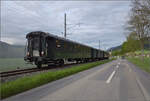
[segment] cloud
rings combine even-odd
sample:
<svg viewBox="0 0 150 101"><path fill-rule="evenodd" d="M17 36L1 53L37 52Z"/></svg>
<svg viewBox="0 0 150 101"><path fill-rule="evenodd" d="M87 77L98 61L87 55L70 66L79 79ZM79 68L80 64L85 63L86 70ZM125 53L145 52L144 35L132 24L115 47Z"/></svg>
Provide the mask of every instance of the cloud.
<svg viewBox="0 0 150 101"><path fill-rule="evenodd" d="M72 34L67 36L67 37L72 40L98 48L98 40L101 40L101 45L102 49L108 48L119 45L125 40L125 36L123 35L124 31L124 23L125 25L128 18L128 13L130 9L130 2L128 1L73 1L20 1L2 1L1 14L1 29L2 37L3 41L8 42L14 44L25 44L25 37L28 32L39 30L44 31L60 36L62 36L61 32L63 32L64 14L65 13L67 13L67 27L69 28L73 26L69 24L74 24L81 23L80 26L76 26L66 31Z"/></svg>

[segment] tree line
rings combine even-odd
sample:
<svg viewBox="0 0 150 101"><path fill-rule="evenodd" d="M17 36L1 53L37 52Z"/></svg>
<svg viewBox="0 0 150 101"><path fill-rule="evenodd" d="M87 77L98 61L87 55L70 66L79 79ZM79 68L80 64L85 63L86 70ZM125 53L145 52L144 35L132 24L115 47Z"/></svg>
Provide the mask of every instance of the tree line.
<svg viewBox="0 0 150 101"><path fill-rule="evenodd" d="M129 14L130 17L128 23L127 22L127 27L125 28L127 32L126 34L127 38L127 41L123 43L122 47L121 49L114 52L113 51L113 55L119 55L124 54L129 52L133 52L137 50L144 50L146 44L150 44L150 0L132 0L131 9L130 13Z"/></svg>

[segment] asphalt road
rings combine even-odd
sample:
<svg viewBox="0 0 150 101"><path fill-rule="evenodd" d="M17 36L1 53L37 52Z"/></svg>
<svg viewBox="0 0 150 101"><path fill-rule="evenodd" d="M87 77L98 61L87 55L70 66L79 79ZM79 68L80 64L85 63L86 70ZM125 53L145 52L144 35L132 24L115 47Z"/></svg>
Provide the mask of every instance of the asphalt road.
<svg viewBox="0 0 150 101"><path fill-rule="evenodd" d="M150 101L150 74L147 73L141 70L134 65L125 60L123 60L119 59L105 64L79 73L53 82L37 88L31 90L17 95L4 100L5 101Z"/></svg>

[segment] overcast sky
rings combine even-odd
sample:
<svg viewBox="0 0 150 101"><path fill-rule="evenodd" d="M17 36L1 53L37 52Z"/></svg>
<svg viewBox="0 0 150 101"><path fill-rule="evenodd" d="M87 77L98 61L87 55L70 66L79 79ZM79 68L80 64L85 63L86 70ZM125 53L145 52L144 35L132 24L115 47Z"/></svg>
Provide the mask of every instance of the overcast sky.
<svg viewBox="0 0 150 101"><path fill-rule="evenodd" d="M69 35L68 34L67 38L84 44L97 48L99 47L98 39L99 40L100 40L101 45L101 49L106 49L122 44L125 40L124 30L126 23L128 19L128 15L130 11L130 2L128 1L92 1L54 1L14 1L2 1L1 8L1 28L2 40L11 44L24 45L26 41L25 37L28 32L35 31L42 31L51 33L62 37L63 36L61 32L63 32L64 25L64 13L68 14L67 15L67 26L68 30L67 31ZM75 24L77 24L80 23L80 26Z"/></svg>

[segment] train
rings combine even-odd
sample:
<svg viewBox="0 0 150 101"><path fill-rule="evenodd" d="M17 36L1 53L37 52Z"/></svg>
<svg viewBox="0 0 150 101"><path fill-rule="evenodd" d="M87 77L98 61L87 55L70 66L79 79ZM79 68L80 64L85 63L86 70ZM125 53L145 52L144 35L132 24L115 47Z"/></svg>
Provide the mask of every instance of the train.
<svg viewBox="0 0 150 101"><path fill-rule="evenodd" d="M86 45L80 44L82 43L75 42L65 38L59 37L49 33L41 31L36 31L28 33L27 33L26 37L27 41L26 47L26 51L25 55L24 60L28 62L33 63L39 68L41 68L43 64L44 65L57 64L62 65L66 62L64 61L76 61L77 63L82 62L87 62L91 61L108 59L109 57L109 53L102 50L97 49Z"/></svg>

